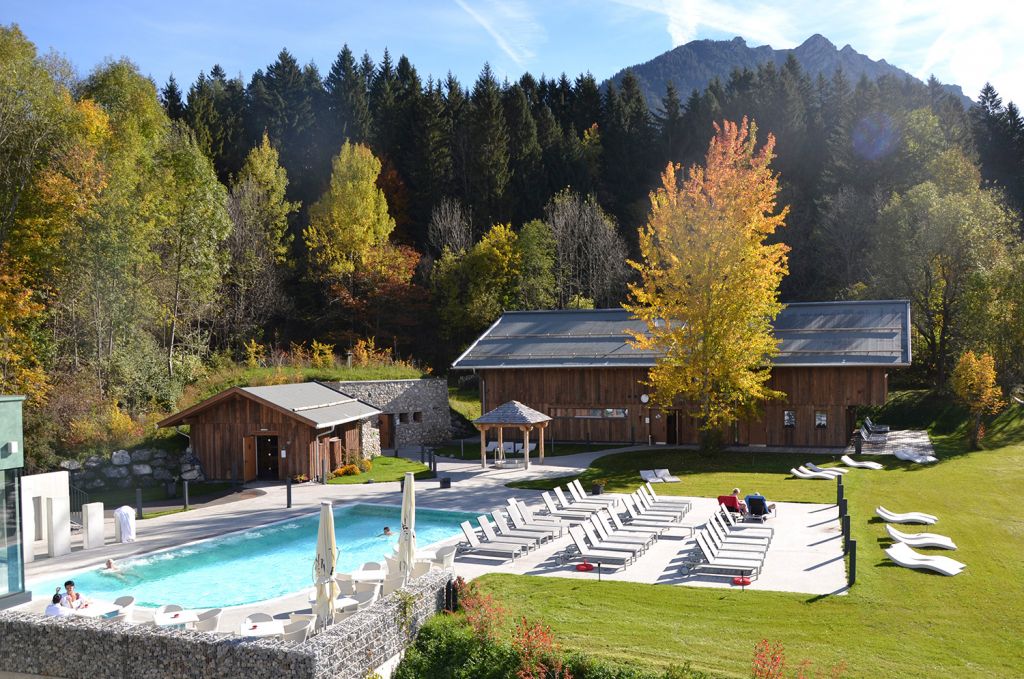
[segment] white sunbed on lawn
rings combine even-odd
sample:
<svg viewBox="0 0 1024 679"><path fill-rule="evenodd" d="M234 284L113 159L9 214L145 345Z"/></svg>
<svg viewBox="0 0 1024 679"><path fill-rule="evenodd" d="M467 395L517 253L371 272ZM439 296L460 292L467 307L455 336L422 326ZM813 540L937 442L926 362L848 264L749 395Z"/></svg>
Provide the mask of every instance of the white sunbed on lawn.
<svg viewBox="0 0 1024 679"><path fill-rule="evenodd" d="M887 524L885 527L890 536L895 540L913 547L933 547L951 550L957 549L951 538L943 535L931 533L924 533L910 534L902 532Z"/></svg>
<svg viewBox="0 0 1024 679"><path fill-rule="evenodd" d="M468 519L460 524L469 546L465 551L472 552L477 552L485 554L496 554L508 557L513 561L525 549L520 545L505 543L482 543L476 534Z"/></svg>
<svg viewBox="0 0 1024 679"><path fill-rule="evenodd" d="M947 576L957 575L965 569L966 565L948 557L923 555L916 552L907 544L899 542L884 550L889 557L899 565L907 568L931 570Z"/></svg>
<svg viewBox="0 0 1024 679"><path fill-rule="evenodd" d="M664 479L658 477L654 470L639 470L639 473L643 481L648 482L656 483L660 483L664 482Z"/></svg>
<svg viewBox="0 0 1024 679"><path fill-rule="evenodd" d="M804 467L812 472L831 474L836 476L843 475L849 472L849 470L836 467L837 468L822 468L810 462L806 462Z"/></svg>
<svg viewBox="0 0 1024 679"><path fill-rule="evenodd" d="M920 454L908 449L898 449L893 452L894 456L901 460L913 462L919 464L927 464L937 462L938 458L932 455Z"/></svg>
<svg viewBox="0 0 1024 679"><path fill-rule="evenodd" d="M876 470L884 469L883 465L873 461L855 460L848 455L843 455L839 460L849 467Z"/></svg>
<svg viewBox="0 0 1024 679"><path fill-rule="evenodd" d="M677 483L681 480L677 477L672 475L667 468L665 469L655 469L654 471L657 477L666 483Z"/></svg>
<svg viewBox="0 0 1024 679"><path fill-rule="evenodd" d="M881 506L877 506L875 511L878 516L887 522L894 523L934 524L939 520L936 516L920 512L894 513Z"/></svg>
<svg viewBox="0 0 1024 679"><path fill-rule="evenodd" d="M825 480L834 480L838 475L815 472L813 472L802 466L801 467L790 469L791 473L794 477L802 479Z"/></svg>

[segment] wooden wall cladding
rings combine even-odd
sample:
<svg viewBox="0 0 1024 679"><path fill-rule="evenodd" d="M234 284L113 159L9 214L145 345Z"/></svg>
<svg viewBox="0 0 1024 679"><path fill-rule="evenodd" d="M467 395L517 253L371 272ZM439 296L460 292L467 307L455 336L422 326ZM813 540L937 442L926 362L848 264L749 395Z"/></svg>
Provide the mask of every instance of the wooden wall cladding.
<svg viewBox="0 0 1024 679"><path fill-rule="evenodd" d="M616 368L568 368L560 369L480 370L483 413L511 400L517 400L554 418L548 433L556 440L646 442L651 434L655 441L696 443L699 434L697 424L680 404L679 410L662 413L643 404L639 397L650 390L643 383L647 375L646 369ZM765 404L762 418L742 420L725 438L741 445L806 446L836 447L845 445L849 437L848 409L855 406L884 404L887 394L886 369L858 367L794 368L781 367L774 369L768 386L786 393L786 399ZM628 411L625 417L576 417L577 411L585 409L618 409ZM795 427L785 427L784 413L787 409L795 412ZM815 414L820 411L826 414L827 427L815 427Z"/></svg>

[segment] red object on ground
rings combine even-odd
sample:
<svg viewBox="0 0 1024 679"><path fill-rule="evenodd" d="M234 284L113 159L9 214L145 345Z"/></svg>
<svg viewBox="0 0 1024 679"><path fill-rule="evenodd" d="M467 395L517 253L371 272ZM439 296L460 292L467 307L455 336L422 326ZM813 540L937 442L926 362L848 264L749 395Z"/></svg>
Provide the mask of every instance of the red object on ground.
<svg viewBox="0 0 1024 679"><path fill-rule="evenodd" d="M738 576L734 577L732 581L734 585L746 586L751 584L751 578L744 576Z"/></svg>
<svg viewBox="0 0 1024 679"><path fill-rule="evenodd" d="M583 563L576 565L576 571L587 572L594 570L594 565L585 561Z"/></svg>

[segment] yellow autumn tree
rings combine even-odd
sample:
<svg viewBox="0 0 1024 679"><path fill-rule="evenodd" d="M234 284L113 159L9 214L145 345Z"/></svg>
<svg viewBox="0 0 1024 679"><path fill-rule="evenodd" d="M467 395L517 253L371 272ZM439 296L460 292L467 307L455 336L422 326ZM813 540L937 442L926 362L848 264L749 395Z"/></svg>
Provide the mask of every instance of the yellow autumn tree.
<svg viewBox="0 0 1024 679"><path fill-rule="evenodd" d="M978 355L968 349L960 358L954 370L952 378L952 387L958 399L969 409L970 417L969 442L971 449L977 449L984 435L983 416L997 413L1005 406L1000 389L997 383L994 357L986 353Z"/></svg>
<svg viewBox="0 0 1024 679"><path fill-rule="evenodd" d="M707 444L709 435L757 408L764 400L784 396L768 387L770 358L778 352L771 324L783 306L778 300L778 286L787 272L787 245L766 242L784 223L788 208L777 209L778 176L770 168L775 140L771 134L760 150L756 146L756 124L744 120L739 124L727 121L717 125L703 166L693 166L681 181L682 167L669 164L662 176L662 186L651 194L649 222L639 230L640 261L629 264L639 272L639 282L630 285L630 300L624 306L646 323L646 333L634 333L633 346L663 354L647 377L657 405L664 408L683 401L700 423Z"/></svg>

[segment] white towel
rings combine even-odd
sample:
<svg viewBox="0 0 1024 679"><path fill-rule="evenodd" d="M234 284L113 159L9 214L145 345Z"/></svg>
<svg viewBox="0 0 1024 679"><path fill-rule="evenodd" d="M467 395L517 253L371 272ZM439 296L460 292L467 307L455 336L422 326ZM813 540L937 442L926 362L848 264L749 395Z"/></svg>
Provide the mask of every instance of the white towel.
<svg viewBox="0 0 1024 679"><path fill-rule="evenodd" d="M120 539L122 543L135 542L135 522L136 518L135 509L127 505L117 508L114 512L114 518L120 530Z"/></svg>

